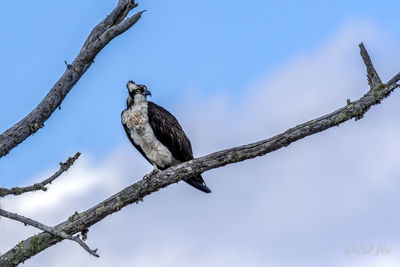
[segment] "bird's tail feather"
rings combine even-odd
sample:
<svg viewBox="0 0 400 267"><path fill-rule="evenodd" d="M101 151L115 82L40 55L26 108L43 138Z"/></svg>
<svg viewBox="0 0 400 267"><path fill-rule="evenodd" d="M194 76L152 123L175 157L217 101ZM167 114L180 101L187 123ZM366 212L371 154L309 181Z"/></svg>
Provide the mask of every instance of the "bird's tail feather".
<svg viewBox="0 0 400 267"><path fill-rule="evenodd" d="M205 182L201 176L202 175L197 175L195 176L190 178L184 181L186 182L197 189L205 193L211 193L211 191L207 186Z"/></svg>

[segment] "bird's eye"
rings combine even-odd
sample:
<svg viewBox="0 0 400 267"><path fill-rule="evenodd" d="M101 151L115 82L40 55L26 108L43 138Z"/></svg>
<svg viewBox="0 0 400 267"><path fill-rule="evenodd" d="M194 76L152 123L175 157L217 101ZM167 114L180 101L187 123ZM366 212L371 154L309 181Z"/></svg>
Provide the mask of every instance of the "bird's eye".
<svg viewBox="0 0 400 267"><path fill-rule="evenodd" d="M142 89L136 89L135 92L138 93L142 93Z"/></svg>

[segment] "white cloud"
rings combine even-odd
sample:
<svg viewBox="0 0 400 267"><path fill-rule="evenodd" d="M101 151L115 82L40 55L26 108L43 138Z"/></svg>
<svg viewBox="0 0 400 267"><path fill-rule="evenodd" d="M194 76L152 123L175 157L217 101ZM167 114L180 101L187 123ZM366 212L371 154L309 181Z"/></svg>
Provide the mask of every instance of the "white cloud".
<svg viewBox="0 0 400 267"><path fill-rule="evenodd" d="M400 128L397 118L399 100L396 94L370 111L363 120L352 122L305 139L270 155L208 172L204 176L213 191L211 195L202 194L181 183L155 193L139 205L133 205L95 225L89 232L89 245L99 248L101 259L94 259L72 242L65 241L26 262L26 266L221 266L395 266L400 256L396 249L384 257L368 258L368 265L363 257L350 257L343 252L346 245L356 243L386 243L390 246L400 247L395 235L400 217L395 209L399 199L396 189L400 187L399 175L400 171L399 159L400 143L397 138ZM363 41L377 53L371 54L375 62L388 62L386 67L380 64L380 71L394 74L394 58L384 57L393 42L367 23L354 23L346 26L316 51L304 54L250 85L242 97L243 103L232 105L227 96L220 95L210 101L200 94L188 96L187 105L177 114L192 140L194 151L198 155L268 137L294 125L329 112L345 104L347 98L356 99L367 91L364 68L358 53L358 42ZM76 210L85 209L133 182L132 177L138 178L151 169L131 147L119 149L103 161L94 163L86 156L79 160L71 170L51 186L49 192L31 194L2 201L6 208L35 218L49 224L54 224L66 218ZM0 220L0 228L5 229L0 240L0 251L5 250L33 231L16 223Z"/></svg>

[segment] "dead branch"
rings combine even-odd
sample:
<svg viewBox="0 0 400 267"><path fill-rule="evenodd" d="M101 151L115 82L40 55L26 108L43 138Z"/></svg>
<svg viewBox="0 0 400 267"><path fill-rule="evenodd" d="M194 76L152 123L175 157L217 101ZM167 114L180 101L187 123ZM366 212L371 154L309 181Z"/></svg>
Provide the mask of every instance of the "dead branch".
<svg viewBox="0 0 400 267"><path fill-rule="evenodd" d="M286 131L271 138L257 142L220 151L177 165L159 173L150 175L146 178L139 181L91 208L83 212L75 214L65 221L57 225L55 229L71 235L86 230L91 226L100 221L105 217L117 211L130 204L142 201L144 197L169 185L188 178L195 174L202 173L208 170L264 155L289 145L294 142L303 138L325 130L343 123L353 118L360 119L374 105L389 96L392 91L398 87L397 83L400 79L400 73L392 78L388 83L376 85L371 79L371 86L369 91L359 99L353 102L348 100L346 105L331 113L286 130ZM24 240L0 257L0 262L8 266L15 266L60 241L58 237L46 233L42 233ZM368 76L373 73L374 69L364 46L360 46L362 56L366 63Z"/></svg>
<svg viewBox="0 0 400 267"><path fill-rule="evenodd" d="M9 195L19 195L27 192L31 192L39 190L46 191L47 191L47 189L46 185L50 184L56 179L63 173L69 169L79 157L82 153L78 152L72 157L69 157L67 161L63 163L62 162L58 163L60 164L60 168L58 171L48 178L39 183L36 183L30 186L24 187L14 187L10 189L4 188L0 188L0 198Z"/></svg>
<svg viewBox="0 0 400 267"><path fill-rule="evenodd" d="M98 249L92 250L88 247L88 246L78 235L74 236L69 235L64 232L56 230L56 229L48 226L29 218L13 213L11 213L5 210L1 209L0 210L0 216L1 216L14 220L18 221L24 224L25 225L29 225L46 232L51 234L55 237L58 237L60 241L64 239L68 239L76 242L89 253L95 257L99 257L100 256L96 253Z"/></svg>
<svg viewBox="0 0 400 267"><path fill-rule="evenodd" d="M67 68L63 74L36 108L30 112L27 116L10 128L3 132L0 136L0 158L4 156L24 140L44 126L44 122L52 115L56 108L60 106L65 97L82 76L86 72L93 62L98 53L113 39L133 26L141 17L143 11L137 13L131 17L127 17L129 11L137 6L133 0L119 0L116 7L105 19L95 26L77 56L71 64L67 64Z"/></svg>
<svg viewBox="0 0 400 267"><path fill-rule="evenodd" d="M365 64L367 69L367 73L368 83L372 89L373 88L378 87L382 82L374 67L368 54L363 43L362 43L359 45L360 49L360 54Z"/></svg>

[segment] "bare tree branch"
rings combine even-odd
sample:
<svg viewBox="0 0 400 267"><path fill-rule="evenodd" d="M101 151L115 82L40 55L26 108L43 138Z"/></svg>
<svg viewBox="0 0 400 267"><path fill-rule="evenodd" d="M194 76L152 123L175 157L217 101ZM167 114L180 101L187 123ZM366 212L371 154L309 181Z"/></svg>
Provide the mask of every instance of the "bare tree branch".
<svg viewBox="0 0 400 267"><path fill-rule="evenodd" d="M150 174L147 178L139 181L91 208L81 213L76 213L67 220L54 227L58 230L71 235L82 231L86 231L92 225L100 221L105 217L117 211L130 204L142 201L144 197L169 185L189 178L196 174L202 173L208 170L212 169L264 155L287 146L296 141L308 136L325 130L345 122L353 118L360 119L371 107L390 95L393 90L399 86L395 83L400 79L400 74L398 74L387 84L381 84L376 87L371 87L369 91L359 99L353 102L348 101L347 105L329 114L307 122L289 129L284 132L273 137L265 140L216 152L178 165L167 169L156 174ZM20 243L0 257L0 263L9 264L5 266L14 266L28 259L34 255L60 241L60 239L47 233L42 233L37 235L20 242ZM363 48L365 55L368 55Z"/></svg>
<svg viewBox="0 0 400 267"><path fill-rule="evenodd" d="M82 153L78 152L72 157L69 157L67 161L63 163L61 161L60 164L60 168L58 171L48 178L39 183L37 183L31 186L23 187L14 187L10 189L4 188L0 188L0 198L9 195L19 195L27 192L31 192L39 190L46 191L47 191L46 185L51 183L56 179L63 173L69 169L79 157Z"/></svg>
<svg viewBox="0 0 400 267"><path fill-rule="evenodd" d="M0 135L0 158L6 155L11 150L31 135L44 126L44 122L49 118L56 108L60 106L65 97L82 76L88 69L94 61L96 56L110 41L133 26L140 18L143 11L137 13L131 17L127 17L129 11L137 6L133 0L119 0L115 9L102 21L94 27L79 53L72 63L68 65L67 69L36 108L30 112L27 116Z"/></svg>
<svg viewBox="0 0 400 267"><path fill-rule="evenodd" d="M13 213L11 213L5 210L1 209L0 210L0 216L1 216L14 220L18 221L24 224L25 225L29 225L49 233L56 237L60 238L60 240L67 239L77 242L80 246L84 248L87 252L96 257L100 256L96 253L97 249L93 250L92 251L84 241L80 239L78 235L74 236L69 235L61 231L57 231L57 230L51 227L45 225L32 219Z"/></svg>

